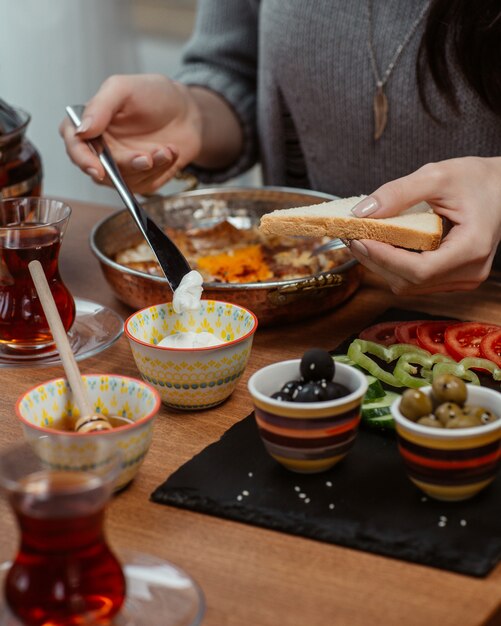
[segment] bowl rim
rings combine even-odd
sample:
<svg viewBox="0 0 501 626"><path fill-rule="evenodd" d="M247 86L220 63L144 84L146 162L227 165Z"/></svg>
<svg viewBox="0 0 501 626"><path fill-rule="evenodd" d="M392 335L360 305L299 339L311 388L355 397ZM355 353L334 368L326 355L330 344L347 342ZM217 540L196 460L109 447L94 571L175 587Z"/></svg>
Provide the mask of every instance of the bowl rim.
<svg viewBox="0 0 501 626"><path fill-rule="evenodd" d="M401 400L401 394L393 402L390 408L396 424L407 430L416 434L427 436L428 438L447 439L451 440L468 438L483 434L488 434L501 428L501 415L497 415L498 419L490 424L455 429L437 428L419 424L402 415L399 409L399 405ZM489 388L471 384L466 384L467 390L474 389L493 397L497 395L501 397L501 394L495 390ZM432 389L432 385L427 385L419 389L428 395Z"/></svg>
<svg viewBox="0 0 501 626"><path fill-rule="evenodd" d="M128 339L133 342L147 347L164 351L179 353L190 353L219 350L243 342L255 333L258 327L258 318L252 311L243 306L221 300L207 299L201 299L200 303L213 302L219 304L230 305L247 313L252 317L254 323L251 329L244 335L236 339L213 346L200 347L194 348L177 348L166 346L161 346L143 341L134 337L128 329L129 324L136 315L155 307L168 306L172 306L172 302L164 302L147 306L132 313L124 322L124 331Z"/></svg>
<svg viewBox="0 0 501 626"><path fill-rule="evenodd" d="M237 288L249 290L255 290L285 287L291 285L304 283L315 277L332 274L343 274L360 263L354 257L330 270L325 270L299 277L281 280L241 283L224 283L213 281L203 282L204 289L223 291ZM228 195L240 192L255 192L259 190L274 193L298 193L316 197L321 200L328 201L338 198L338 196L310 189L281 186L268 186L264 185L260 187L240 186L212 187L181 192L174 194L171 199L201 196L213 193ZM127 213L127 209L118 209L97 222L93 227L89 236L89 246L99 262L121 273L163 284L168 286L167 280L164 276L150 274L118 263L105 254L98 245L96 240L99 230L104 227L107 223L120 214ZM171 196L162 196L157 200L169 200ZM154 200L150 199L142 203L146 206Z"/></svg>
<svg viewBox="0 0 501 626"><path fill-rule="evenodd" d="M22 424L49 435L55 434L64 436L77 437L110 436L130 430L155 418L161 406L161 398L159 393L153 386L138 378L125 375L110 373L91 373L87 374L82 374L82 379L106 376L114 377L133 381L143 387L147 388L152 394L155 400L152 410L138 420L130 424L115 427L109 430L97 431L85 433L81 433L70 431L66 431L54 428L39 426L29 421L21 414L20 405L27 395L39 388L50 384L65 381L69 386L69 381L64 377L60 377L48 380L33 386L23 393L17 400L15 404L15 411L18 418Z"/></svg>
<svg viewBox="0 0 501 626"><path fill-rule="evenodd" d="M313 402L294 402L278 400L270 397L256 389L255 382L256 376L265 370L277 367L294 364L299 366L301 359L290 359L269 364L259 369L250 376L247 386L251 396L259 401L273 406L287 408L306 408L310 409L333 408L356 400L360 397L364 396L368 387L368 382L365 374L356 368L347 364L336 362L335 367L342 370L354 372L360 383L356 390L345 396L332 400Z"/></svg>

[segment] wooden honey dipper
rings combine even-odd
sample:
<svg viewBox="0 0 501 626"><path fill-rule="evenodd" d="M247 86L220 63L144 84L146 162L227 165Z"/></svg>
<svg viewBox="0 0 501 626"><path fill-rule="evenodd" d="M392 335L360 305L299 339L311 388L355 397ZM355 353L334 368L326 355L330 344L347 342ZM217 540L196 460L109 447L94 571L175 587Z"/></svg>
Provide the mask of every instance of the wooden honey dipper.
<svg viewBox="0 0 501 626"><path fill-rule="evenodd" d="M28 267L59 354L76 403L79 409L81 416L73 427L76 432L84 433L108 430L114 428L105 416L95 414L82 379L79 369L64 328L42 266L38 260L34 260L29 263Z"/></svg>

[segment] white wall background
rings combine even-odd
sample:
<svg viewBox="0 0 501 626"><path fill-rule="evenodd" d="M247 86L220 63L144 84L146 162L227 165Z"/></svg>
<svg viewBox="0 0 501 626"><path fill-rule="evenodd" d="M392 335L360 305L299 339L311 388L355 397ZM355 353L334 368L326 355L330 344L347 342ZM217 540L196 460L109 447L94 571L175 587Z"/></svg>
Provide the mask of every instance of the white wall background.
<svg viewBox="0 0 501 626"><path fill-rule="evenodd" d="M134 31L131 0L0 0L0 97L12 105L25 109L32 117L27 136L36 146L41 154L44 166L43 194L105 203L120 207L120 201L115 191L96 185L69 161L58 131L67 104L85 103L95 92L107 76L118 73L159 72L168 75L174 74L179 64L183 40L142 36ZM171 182L163 191L174 192L184 187L183 183ZM250 174L237 182L254 185L255 175Z"/></svg>
<svg viewBox="0 0 501 626"><path fill-rule="evenodd" d="M182 42L157 41L138 38L132 27L129 0L0 0L0 98L31 113L32 118L27 135L40 151L44 165L44 194L86 200L91 200L116 205L120 203L114 191L97 186L68 160L57 128L65 115L64 106L73 103L83 103L95 92L106 77L115 73L133 73L139 71L163 71L170 73L176 70Z"/></svg>

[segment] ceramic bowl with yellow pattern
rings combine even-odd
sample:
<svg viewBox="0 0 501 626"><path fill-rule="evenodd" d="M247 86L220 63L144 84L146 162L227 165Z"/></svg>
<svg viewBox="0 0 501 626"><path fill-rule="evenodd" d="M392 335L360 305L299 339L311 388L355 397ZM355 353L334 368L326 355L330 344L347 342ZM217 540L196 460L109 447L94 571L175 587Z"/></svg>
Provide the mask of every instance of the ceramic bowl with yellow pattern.
<svg viewBox="0 0 501 626"><path fill-rule="evenodd" d="M116 485L117 490L125 486L134 478L148 451L153 433L153 425L161 403L159 395L153 387L138 379L114 374L83 375L89 399L96 414L127 418L131 423L105 431L82 433L71 432L72 426L80 416L78 408L75 403L67 380L61 378L42 383L23 394L16 403L16 413L21 423L26 437L29 441L43 437L47 442L45 447L50 463L58 467L77 469L91 469L103 440L111 441L121 453L121 469Z"/></svg>
<svg viewBox="0 0 501 626"><path fill-rule="evenodd" d="M125 329L137 367L144 380L155 387L166 405L180 410L200 410L216 406L229 397L234 390L244 371L250 355L254 335L258 324L256 316L249 310L234 304L212 300L202 300L198 311L189 311L177 314L170 303L163 303L145 308L135 313L126 320ZM166 336L190 331L195 333L210 332L223 341L219 346L187 348L164 347L157 344Z"/></svg>
<svg viewBox="0 0 501 626"><path fill-rule="evenodd" d="M361 417L361 405L367 389L367 378L361 371L349 365L337 363L335 367L334 382L344 385L349 393L342 397L332 400L313 402L296 402L279 400L272 397L286 382L300 379L300 359L271 364L255 372L249 379L248 387L254 403L254 414L260 436L267 451L273 458L287 469L300 473L316 473L330 469L345 457L354 445Z"/></svg>
<svg viewBox="0 0 501 626"><path fill-rule="evenodd" d="M437 500L456 501L468 499L487 487L494 479L499 469L501 457L501 394L496 390L467 383L467 403L493 412L499 419L487 424L464 428L438 428L415 423L400 413L400 398L396 399L390 408L396 424L399 452L411 481L424 493ZM431 385L420 389L423 393L430 395L432 391Z"/></svg>

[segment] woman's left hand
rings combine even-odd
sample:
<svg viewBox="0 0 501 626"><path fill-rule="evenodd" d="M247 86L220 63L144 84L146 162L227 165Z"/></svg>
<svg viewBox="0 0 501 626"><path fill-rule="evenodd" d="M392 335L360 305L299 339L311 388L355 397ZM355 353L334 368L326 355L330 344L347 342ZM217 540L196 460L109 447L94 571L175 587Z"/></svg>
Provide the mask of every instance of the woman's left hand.
<svg viewBox="0 0 501 626"><path fill-rule="evenodd" d="M464 157L425 165L413 173L385 184L356 206L353 213L359 217L383 218L396 215L405 209L421 201L427 201L438 214L449 220L452 226L437 250L418 253L370 240L351 241L351 252L362 264L385 278L394 293L401 295L410 295L475 289L488 277L496 250L501 238L501 157L491 158Z"/></svg>

